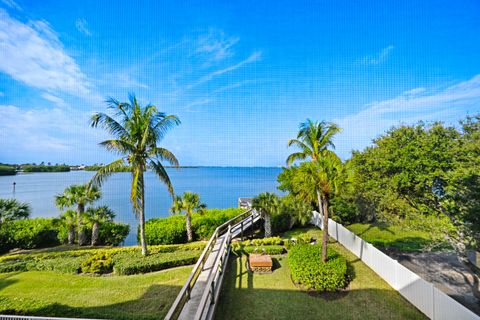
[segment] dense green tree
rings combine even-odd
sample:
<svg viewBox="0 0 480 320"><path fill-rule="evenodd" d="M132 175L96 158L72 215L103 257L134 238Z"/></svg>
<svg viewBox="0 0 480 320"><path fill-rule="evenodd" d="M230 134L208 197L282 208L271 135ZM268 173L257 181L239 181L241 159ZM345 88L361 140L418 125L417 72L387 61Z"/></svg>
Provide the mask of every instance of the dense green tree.
<svg viewBox="0 0 480 320"><path fill-rule="evenodd" d="M64 208L76 206L77 208L77 218L78 244L81 246L86 244L85 224L83 220L86 207L86 205L90 204L97 200L101 197L101 193L98 188L94 186L90 186L86 184L80 185L72 185L66 188L62 194L55 196L55 203L62 211Z"/></svg>
<svg viewBox="0 0 480 320"><path fill-rule="evenodd" d="M97 245L99 240L99 230L101 224L107 222L111 222L116 216L114 212L108 206L104 205L99 207L92 207L87 209L86 214L87 221L92 225L92 230L91 243L92 247Z"/></svg>
<svg viewBox="0 0 480 320"><path fill-rule="evenodd" d="M15 199L0 199L0 227L6 223L10 221L28 218L30 214L31 210L29 204L20 202Z"/></svg>
<svg viewBox="0 0 480 320"><path fill-rule="evenodd" d="M372 146L361 152L355 152L350 162L355 172L354 190L357 195L357 203L361 211L367 208L361 206L367 203L369 209L373 210L376 216L390 223L404 223L410 221L415 227L430 230L434 238L446 238L456 251L458 259L470 270L474 278L472 289L476 297L480 298L479 282L480 276L480 269L467 258L467 249L479 246L480 234L480 218L479 214L480 202L480 133L479 116L466 118L461 124L461 129L437 123L426 125L422 123L414 126L403 126L392 129L374 141Z"/></svg>
<svg viewBox="0 0 480 320"><path fill-rule="evenodd" d="M185 211L186 219L186 224L187 238L190 243L193 239L193 235L191 219L193 213L198 212L202 213L207 208L206 204L202 203L200 200L200 196L196 193L189 192L185 192L182 196L176 196L172 205L170 211L175 214L180 214Z"/></svg>
<svg viewBox="0 0 480 320"><path fill-rule="evenodd" d="M268 192L264 192L255 197L252 201L252 208L259 211L261 215L264 220L265 237L271 237L272 233L271 219L273 214L278 210L279 204L279 200L278 196L273 193Z"/></svg>
<svg viewBox="0 0 480 320"><path fill-rule="evenodd" d="M67 210L62 214L60 218L67 228L68 230L68 235L67 239L69 245L73 245L75 240L75 229L77 225L77 212L73 210Z"/></svg>
<svg viewBox="0 0 480 320"><path fill-rule="evenodd" d="M144 173L148 166L167 187L169 193L173 198L174 192L169 176L162 163L164 161L178 167L179 163L173 153L166 149L158 146L159 143L170 129L180 123L179 119L175 116L159 112L155 106L150 104L145 107L140 106L135 96L130 96L130 102L120 102L114 99L108 100L108 106L114 112L112 116L102 113L96 113L91 117L91 127L101 126L116 139L103 141L100 145L113 152L122 155L121 158L100 168L92 179L91 185L100 185L104 179L127 165L131 168L132 179L130 199L140 227L140 239L143 256L148 254L145 236L145 188Z"/></svg>

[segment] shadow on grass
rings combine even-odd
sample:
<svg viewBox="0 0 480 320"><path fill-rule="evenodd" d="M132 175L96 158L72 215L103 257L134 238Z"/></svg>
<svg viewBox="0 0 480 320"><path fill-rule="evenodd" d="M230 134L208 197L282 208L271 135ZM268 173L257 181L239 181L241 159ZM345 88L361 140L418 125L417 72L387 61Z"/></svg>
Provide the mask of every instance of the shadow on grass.
<svg viewBox="0 0 480 320"><path fill-rule="evenodd" d="M180 286L152 285L147 290L142 296L137 299L119 303L88 307L77 307L68 305L68 302L62 303L53 303L37 307L40 301L31 301L26 304L20 304L21 308L16 307L15 300L7 297L1 297L0 302L0 314L21 315L27 315L57 317L92 318L101 319L117 319L121 320L140 319L145 320L162 319L166 314L181 288ZM93 303L99 303L98 300Z"/></svg>

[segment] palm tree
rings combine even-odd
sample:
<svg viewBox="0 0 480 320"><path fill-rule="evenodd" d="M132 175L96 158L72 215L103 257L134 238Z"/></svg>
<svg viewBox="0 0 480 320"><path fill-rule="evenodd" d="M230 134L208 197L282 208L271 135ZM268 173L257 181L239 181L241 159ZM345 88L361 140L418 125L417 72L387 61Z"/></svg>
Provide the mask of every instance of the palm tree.
<svg viewBox="0 0 480 320"><path fill-rule="evenodd" d="M312 189L318 194L320 194L323 214L323 228L322 251L322 261L327 262L328 225L330 205L330 201L333 194L338 194L345 180L345 172L344 167L341 161L335 158L326 157L324 158L320 158L314 162L309 162L301 164L298 168L297 174L294 179L293 183L297 195L303 196L307 198L311 198Z"/></svg>
<svg viewBox="0 0 480 320"><path fill-rule="evenodd" d="M164 148L159 147L158 144L172 127L180 123L179 119L175 116L159 112L155 106L150 104L145 107L140 106L135 96L131 95L129 103L125 102L122 103L112 98L107 101L109 108L113 110L113 117L103 113L95 113L91 119L91 127L101 126L116 138L104 141L99 144L112 152L122 155L122 157L100 168L91 181L91 185L100 185L109 176L119 170L127 164L131 171L132 179L130 199L137 219L139 219L142 254L148 255L145 236L145 196L144 173L148 165L167 187L172 198L174 193L170 179L161 161L165 161L178 167L178 161L173 153Z"/></svg>
<svg viewBox="0 0 480 320"><path fill-rule="evenodd" d="M264 237L270 237L272 234L271 221L271 217L278 208L279 204L279 198L273 193L265 192L260 194L252 200L252 208L259 211L262 216L264 220L264 225L265 233Z"/></svg>
<svg viewBox="0 0 480 320"><path fill-rule="evenodd" d="M105 222L112 221L115 217L115 213L106 205L94 208L88 208L86 212L87 216L87 220L92 224L92 230L91 245L94 246L98 244L99 236L99 230L100 224Z"/></svg>
<svg viewBox="0 0 480 320"><path fill-rule="evenodd" d="M86 184L80 185L72 185L66 188L63 194L55 196L55 202L58 207L62 210L67 207L77 206L77 217L78 239L78 244L81 246L86 244L85 225L84 227L83 217L85 210L86 205L92 203L97 200L101 197L101 193L97 187Z"/></svg>
<svg viewBox="0 0 480 320"><path fill-rule="evenodd" d="M321 157L332 156L336 157L332 151L327 148L331 147L333 150L335 147L332 141L333 136L341 131L341 130L336 124L323 121L319 122L314 122L308 118L307 120L299 125L299 131L296 139L292 139L288 141L288 146L297 146L301 151L289 155L287 159L287 165L290 166L295 160L304 160L309 158L313 161L315 161Z"/></svg>
<svg viewBox="0 0 480 320"><path fill-rule="evenodd" d="M68 210L62 214L61 218L67 227L68 229L68 243L69 245L73 245L75 240L75 229L77 222L77 213L73 210Z"/></svg>
<svg viewBox="0 0 480 320"><path fill-rule="evenodd" d="M193 234L191 222L191 217L194 212L198 212L202 213L206 208L206 204L200 202L200 196L196 193L189 192L185 192L182 196L176 196L170 210L174 214L179 214L185 211L186 217L186 222L187 238L190 243L193 239Z"/></svg>
<svg viewBox="0 0 480 320"><path fill-rule="evenodd" d="M29 217L31 211L30 207L28 203L22 203L15 199L0 199L0 227L5 223L9 221L17 220L21 219L25 219Z"/></svg>
<svg viewBox="0 0 480 320"><path fill-rule="evenodd" d="M296 160L304 160L308 158L313 162L314 162L323 157L330 157L338 160L338 156L332 151L327 148L331 147L333 150L335 147L332 141L334 135L340 132L341 130L336 124L323 121L319 122L314 122L308 118L306 121L300 124L297 138L289 140L288 146L296 146L301 151L290 154L287 159L287 166L291 166ZM324 214L321 202L321 197L320 193L317 193L317 199L320 213Z"/></svg>

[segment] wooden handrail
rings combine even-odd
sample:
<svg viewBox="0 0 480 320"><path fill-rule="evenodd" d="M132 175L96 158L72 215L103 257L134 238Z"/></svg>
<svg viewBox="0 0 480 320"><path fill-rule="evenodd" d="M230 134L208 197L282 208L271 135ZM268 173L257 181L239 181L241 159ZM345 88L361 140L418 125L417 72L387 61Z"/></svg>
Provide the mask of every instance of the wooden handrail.
<svg viewBox="0 0 480 320"><path fill-rule="evenodd" d="M190 298L190 293L198 278L208 257L208 253L210 252L219 236L221 231L226 227L228 228L228 232L230 232L232 223L239 218L243 218L251 213L253 209L249 209L241 214L229 220L215 229L215 230L197 262L196 263L188 278L186 282L180 291L165 318L167 320L176 319L183 308L185 304ZM239 224L237 223L235 226Z"/></svg>

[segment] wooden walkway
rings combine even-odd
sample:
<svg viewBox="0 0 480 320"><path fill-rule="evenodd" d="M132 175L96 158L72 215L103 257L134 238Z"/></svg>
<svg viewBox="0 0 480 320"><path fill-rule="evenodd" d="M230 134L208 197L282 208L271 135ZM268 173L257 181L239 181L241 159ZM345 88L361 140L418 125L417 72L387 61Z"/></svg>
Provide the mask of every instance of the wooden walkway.
<svg viewBox="0 0 480 320"><path fill-rule="evenodd" d="M205 319L212 319L220 291L223 278L223 272L229 256L231 239L239 236L243 236L243 232L253 226L260 218L260 214L253 210L248 210L241 216L239 221L235 221L235 218L218 228L210 240L194 268L189 278L179 294L166 317L166 319L196 320Z"/></svg>

